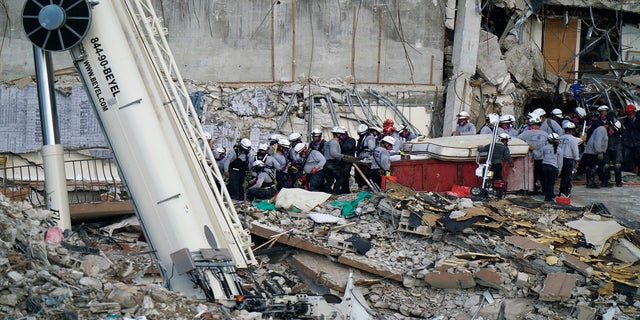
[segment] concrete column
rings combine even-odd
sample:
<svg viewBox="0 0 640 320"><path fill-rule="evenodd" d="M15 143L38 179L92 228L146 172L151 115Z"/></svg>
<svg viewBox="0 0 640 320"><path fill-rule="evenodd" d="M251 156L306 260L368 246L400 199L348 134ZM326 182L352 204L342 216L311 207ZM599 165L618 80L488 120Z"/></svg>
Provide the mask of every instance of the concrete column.
<svg viewBox="0 0 640 320"><path fill-rule="evenodd" d="M472 97L472 89L470 86L470 79L476 72L477 57L480 27L481 23L481 15L477 6L477 0L458 0L452 53L453 75L447 87L443 129L442 136L448 136L455 128L456 116L461 110L469 111Z"/></svg>

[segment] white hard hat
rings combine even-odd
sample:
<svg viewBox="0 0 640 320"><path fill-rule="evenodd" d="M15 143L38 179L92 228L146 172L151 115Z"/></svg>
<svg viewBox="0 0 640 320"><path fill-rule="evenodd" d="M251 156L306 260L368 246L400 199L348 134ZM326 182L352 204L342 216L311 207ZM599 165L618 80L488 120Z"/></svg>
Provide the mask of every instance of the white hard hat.
<svg viewBox="0 0 640 320"><path fill-rule="evenodd" d="M505 139L509 141L511 138L509 134L503 132L498 135L497 140L505 140Z"/></svg>
<svg viewBox="0 0 640 320"><path fill-rule="evenodd" d="M275 133L271 135L270 134L269 141L277 141L283 138L283 136L279 134L275 134Z"/></svg>
<svg viewBox="0 0 640 320"><path fill-rule="evenodd" d="M405 125L402 125L398 126L396 131L399 132L403 132L401 131L407 130L407 127L403 126Z"/></svg>
<svg viewBox="0 0 640 320"><path fill-rule="evenodd" d="M584 118L587 114L585 109L581 107L576 107L575 111L576 113L580 118Z"/></svg>
<svg viewBox="0 0 640 320"><path fill-rule="evenodd" d="M567 129L575 129L576 127L576 126L573 122L569 121L564 121L562 125L562 128L566 130Z"/></svg>
<svg viewBox="0 0 640 320"><path fill-rule="evenodd" d="M461 111L457 116L457 118L462 119L462 118L466 118L466 119L470 118L470 114L469 113L465 111Z"/></svg>
<svg viewBox="0 0 640 320"><path fill-rule="evenodd" d="M307 148L306 143L299 143L294 147L294 151L297 153L300 153Z"/></svg>
<svg viewBox="0 0 640 320"><path fill-rule="evenodd" d="M301 139L302 135L298 132L294 132L290 134L288 138L291 142L292 141L296 140Z"/></svg>
<svg viewBox="0 0 640 320"><path fill-rule="evenodd" d="M204 133L204 137L207 141L208 140L212 139L212 137L211 133L205 131Z"/></svg>
<svg viewBox="0 0 640 320"><path fill-rule="evenodd" d="M560 139L560 138L558 134L554 132L555 133L550 133L548 136L548 140L551 141L556 141Z"/></svg>
<svg viewBox="0 0 640 320"><path fill-rule="evenodd" d="M598 112L603 111L608 111L609 109L609 107L605 105L602 105L598 107L597 110Z"/></svg>
<svg viewBox="0 0 640 320"><path fill-rule="evenodd" d="M380 134L384 133L383 132L383 128L377 126L373 126L368 129L370 129L375 131L379 133Z"/></svg>
<svg viewBox="0 0 640 320"><path fill-rule="evenodd" d="M360 134L365 132L368 128L369 127L365 124L360 124L357 129L357 133Z"/></svg>
<svg viewBox="0 0 640 320"><path fill-rule="evenodd" d="M322 133L321 129L315 128L312 131L312 136L321 136L322 134Z"/></svg>
<svg viewBox="0 0 640 320"><path fill-rule="evenodd" d="M529 114L528 123L529 124L538 124L542 122L539 115L537 113L533 112Z"/></svg>
<svg viewBox="0 0 640 320"><path fill-rule="evenodd" d="M546 111L544 109L540 108L536 108L536 109L532 111L536 113L537 113L539 117L545 116L546 115Z"/></svg>
<svg viewBox="0 0 640 320"><path fill-rule="evenodd" d="M242 147L247 150L251 148L252 144L250 140L246 138L242 138L240 142L241 147Z"/></svg>
<svg viewBox="0 0 640 320"><path fill-rule="evenodd" d="M618 120L617 120L613 123L613 127L614 126L616 130L620 130L622 127L622 125L620 121Z"/></svg>
<svg viewBox="0 0 640 320"><path fill-rule="evenodd" d="M337 133L341 134L346 133L346 131L343 127L339 126L334 126L332 129L332 133Z"/></svg>
<svg viewBox="0 0 640 320"><path fill-rule="evenodd" d="M390 143L388 144L394 145L395 143L395 138L394 138L391 136L386 136L382 138L382 141L385 142Z"/></svg>
<svg viewBox="0 0 640 320"><path fill-rule="evenodd" d="M502 115L501 117L500 115L499 122L502 123L507 123L511 122L511 118L510 115Z"/></svg>
<svg viewBox="0 0 640 320"><path fill-rule="evenodd" d="M267 151L269 147L268 144L264 143L260 143L262 144L259 144L257 150L260 150Z"/></svg>
<svg viewBox="0 0 640 320"><path fill-rule="evenodd" d="M498 114L494 113L490 113L486 115L486 119L490 122L488 123L498 123L500 118L500 116Z"/></svg>
<svg viewBox="0 0 640 320"><path fill-rule="evenodd" d="M215 149L218 154L222 154L226 153L226 148L222 147L218 147Z"/></svg>
<svg viewBox="0 0 640 320"><path fill-rule="evenodd" d="M551 114L558 117L562 117L563 115L562 111L560 109L556 108L554 108L551 112Z"/></svg>
<svg viewBox="0 0 640 320"><path fill-rule="evenodd" d="M282 146L280 147L290 148L291 146L291 144L289 140L284 138L277 141L278 145Z"/></svg>
<svg viewBox="0 0 640 320"><path fill-rule="evenodd" d="M262 161L260 160L256 160L252 163L252 167L264 167L265 165L266 164Z"/></svg>

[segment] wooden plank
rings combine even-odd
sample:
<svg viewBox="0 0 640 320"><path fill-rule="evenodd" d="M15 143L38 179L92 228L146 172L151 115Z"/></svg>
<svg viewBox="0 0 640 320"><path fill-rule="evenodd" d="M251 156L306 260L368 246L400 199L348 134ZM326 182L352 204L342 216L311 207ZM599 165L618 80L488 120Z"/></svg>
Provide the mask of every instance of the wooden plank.
<svg viewBox="0 0 640 320"><path fill-rule="evenodd" d="M318 246L306 240L300 238L293 235L285 235L278 237L277 242L293 247L303 250L323 255L328 255L332 252L330 249ZM282 233L282 230L278 230L274 228L261 224L257 222L253 222L249 229L252 234L268 239L278 234Z"/></svg>
<svg viewBox="0 0 640 320"><path fill-rule="evenodd" d="M70 204L69 208L72 220L93 219L131 214L135 213L133 207L130 201L108 201L106 202L99 202L75 204Z"/></svg>

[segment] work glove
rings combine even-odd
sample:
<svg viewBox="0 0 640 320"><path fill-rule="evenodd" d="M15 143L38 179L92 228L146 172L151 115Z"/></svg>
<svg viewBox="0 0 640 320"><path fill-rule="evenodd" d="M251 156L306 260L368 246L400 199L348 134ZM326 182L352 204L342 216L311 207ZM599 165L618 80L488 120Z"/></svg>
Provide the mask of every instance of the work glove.
<svg viewBox="0 0 640 320"><path fill-rule="evenodd" d="M515 174L516 174L516 169L515 168L511 168L512 173Z"/></svg>
<svg viewBox="0 0 640 320"><path fill-rule="evenodd" d="M298 172L298 168L294 166L290 166L289 169L292 173L296 173Z"/></svg>
<svg viewBox="0 0 640 320"><path fill-rule="evenodd" d="M529 144L528 150L531 151L535 149L534 146L530 145Z"/></svg>
<svg viewBox="0 0 640 320"><path fill-rule="evenodd" d="M604 154L602 153L598 153L597 155L597 159L600 161L602 161L604 157Z"/></svg>
<svg viewBox="0 0 640 320"><path fill-rule="evenodd" d="M314 174L318 172L318 168L317 167L313 167L311 170L311 174Z"/></svg>
<svg viewBox="0 0 640 320"><path fill-rule="evenodd" d="M389 171L385 171L385 176L391 176L391 172Z"/></svg>

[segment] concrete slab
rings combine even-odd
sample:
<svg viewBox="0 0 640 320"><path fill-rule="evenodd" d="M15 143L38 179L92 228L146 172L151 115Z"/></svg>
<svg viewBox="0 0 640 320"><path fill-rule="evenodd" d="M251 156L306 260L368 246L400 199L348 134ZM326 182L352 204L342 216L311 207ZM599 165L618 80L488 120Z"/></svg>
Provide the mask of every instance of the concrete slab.
<svg viewBox="0 0 640 320"><path fill-rule="evenodd" d="M640 180L634 179L629 179L625 176L622 181L631 180L628 182L623 182L623 187L615 187L595 189L588 189L579 181L574 184L571 196L572 205L581 206L589 206L595 202L603 203L613 216L625 226L634 229L640 229L640 209L638 205L640 202Z"/></svg>

